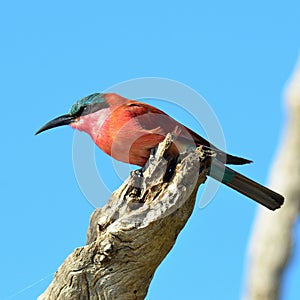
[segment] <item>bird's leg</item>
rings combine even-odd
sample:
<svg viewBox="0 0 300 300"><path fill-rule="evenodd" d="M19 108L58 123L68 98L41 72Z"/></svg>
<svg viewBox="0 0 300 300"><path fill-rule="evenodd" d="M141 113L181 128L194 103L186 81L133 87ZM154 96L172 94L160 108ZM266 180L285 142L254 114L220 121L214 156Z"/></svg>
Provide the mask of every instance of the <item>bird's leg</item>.
<svg viewBox="0 0 300 300"><path fill-rule="evenodd" d="M153 147L155 148L151 148L150 151L150 157L152 156L156 156L155 155L157 151L157 147Z"/></svg>
<svg viewBox="0 0 300 300"><path fill-rule="evenodd" d="M149 165L149 159L155 156L155 155L157 151L157 147L155 147L150 149L150 155L148 160L146 164L141 168L130 172L130 176L133 177L137 176L138 177L142 178L143 176L143 174Z"/></svg>
<svg viewBox="0 0 300 300"><path fill-rule="evenodd" d="M142 177L143 177L143 174L149 165L149 160L154 157L157 151L157 147L155 147L150 149L150 155L148 160L146 164L142 168L135 170L130 173L131 177L135 176Z"/></svg>

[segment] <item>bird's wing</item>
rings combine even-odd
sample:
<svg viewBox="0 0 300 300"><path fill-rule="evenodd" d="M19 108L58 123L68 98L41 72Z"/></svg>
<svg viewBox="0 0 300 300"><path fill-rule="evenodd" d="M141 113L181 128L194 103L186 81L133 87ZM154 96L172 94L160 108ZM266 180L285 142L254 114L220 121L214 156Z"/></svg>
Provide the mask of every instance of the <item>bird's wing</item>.
<svg viewBox="0 0 300 300"><path fill-rule="evenodd" d="M251 160L246 159L228 154L223 151L219 149L204 138L175 120L162 111L152 106L142 102L130 101L125 104L127 111L131 118L136 118L136 121L142 129L147 131L149 133L157 134L165 136L168 133L178 133L177 136L178 141L187 145L196 145L197 147L201 145L206 147L216 152L216 156L218 160L224 163L231 164L243 164L250 163Z"/></svg>
<svg viewBox="0 0 300 300"><path fill-rule="evenodd" d="M186 128L191 136L192 136L193 140L197 147L201 145L206 147L211 150L213 150L216 154L216 158L220 161L225 164L230 164L239 165L251 163L252 161L241 157L232 155L225 152L221 150L214 145L212 144L202 137L188 128ZM183 138L185 137L180 137Z"/></svg>
<svg viewBox="0 0 300 300"><path fill-rule="evenodd" d="M140 125L139 126L145 130L150 131L154 130L165 136L167 133L171 133L176 131L187 138L191 136L188 129L184 126L162 111L152 106L142 102L133 101L129 101L126 105L126 110L131 118L136 118L136 122Z"/></svg>

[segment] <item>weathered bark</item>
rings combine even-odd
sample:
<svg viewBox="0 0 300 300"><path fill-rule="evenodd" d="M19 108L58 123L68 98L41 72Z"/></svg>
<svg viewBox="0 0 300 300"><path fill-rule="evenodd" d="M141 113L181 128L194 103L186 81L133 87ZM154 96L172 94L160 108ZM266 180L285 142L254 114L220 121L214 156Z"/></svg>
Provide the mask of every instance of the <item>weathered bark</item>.
<svg viewBox="0 0 300 300"><path fill-rule="evenodd" d="M134 172L131 176L111 197L105 207L96 209L91 217L87 237L87 245L76 249L59 268L51 284L38 299L144 299L155 270L173 246L179 233L186 223L193 210L198 186L205 181L207 172L211 159L210 154L199 149L181 155L176 163L166 156L166 152L173 138L169 134L163 143L159 145L155 154L151 156L146 167L140 172Z"/></svg>
<svg viewBox="0 0 300 300"><path fill-rule="evenodd" d="M281 282L283 271L289 260L293 246L293 231L294 225L299 215L300 203L300 162L299 158L300 150L300 65L294 75L288 87L286 95L286 102L288 110L287 120L281 145L270 175L270 186L285 196L285 203L281 209L275 212L270 212L260 206L253 231L253 235L250 243L248 269L246 287L245 300L274 300L279 299Z"/></svg>

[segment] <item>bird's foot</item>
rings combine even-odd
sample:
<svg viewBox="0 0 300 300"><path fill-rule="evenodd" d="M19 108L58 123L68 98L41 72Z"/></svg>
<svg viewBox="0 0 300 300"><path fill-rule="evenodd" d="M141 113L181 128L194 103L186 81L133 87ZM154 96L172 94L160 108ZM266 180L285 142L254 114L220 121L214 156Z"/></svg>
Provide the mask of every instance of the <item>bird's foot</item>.
<svg viewBox="0 0 300 300"><path fill-rule="evenodd" d="M137 177L141 178L143 177L144 167L143 168L131 171L130 174L131 177Z"/></svg>

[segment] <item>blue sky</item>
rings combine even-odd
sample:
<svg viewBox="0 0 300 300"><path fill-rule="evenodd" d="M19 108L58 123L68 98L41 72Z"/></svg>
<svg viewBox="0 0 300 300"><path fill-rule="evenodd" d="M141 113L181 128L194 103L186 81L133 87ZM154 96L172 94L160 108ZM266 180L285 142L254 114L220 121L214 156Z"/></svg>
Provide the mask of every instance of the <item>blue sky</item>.
<svg viewBox="0 0 300 300"><path fill-rule="evenodd" d="M184 83L205 97L217 116L224 132L228 151L254 160L254 164L237 169L261 182L266 183L269 168L280 137L281 128L285 120L282 91L296 63L300 47L300 5L298 1L255 1L243 3L239 1L214 2L202 1L152 1L148 3L137 1L28 1L2 2L0 8L1 55L0 62L2 113L0 118L3 140L1 151L1 175L2 205L0 223L2 242L1 299L34 299L45 289L52 279L51 275L74 248L84 245L90 215L94 209L81 192L74 175L72 157L73 129L62 128L34 137L34 132L53 117L66 113L75 101L91 93L104 90L123 81L143 77L164 77ZM213 201L203 210L197 204L189 222L181 233L174 248L156 272L149 290L148 299L239 299L242 289L246 250L257 205L248 199L223 186ZM284 279L283 299L299 299L297 280L300 259L298 247ZM164 110L195 130L197 126L178 112L175 107L161 104ZM95 153L99 168L109 165L110 161L100 150ZM114 188L119 187L120 181L113 179L111 183ZM299 229L294 232L299 238Z"/></svg>

